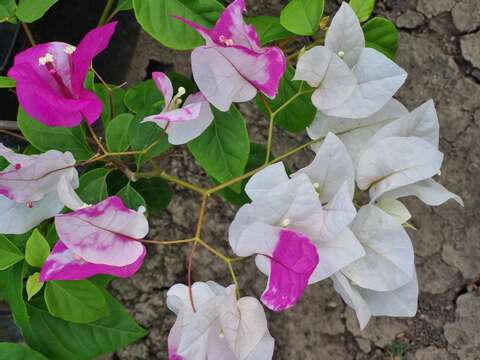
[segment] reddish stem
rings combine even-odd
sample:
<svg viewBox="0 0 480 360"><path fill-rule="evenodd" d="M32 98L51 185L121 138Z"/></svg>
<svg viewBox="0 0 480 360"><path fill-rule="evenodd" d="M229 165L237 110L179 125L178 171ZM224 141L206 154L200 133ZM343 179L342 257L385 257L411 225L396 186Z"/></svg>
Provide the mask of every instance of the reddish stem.
<svg viewBox="0 0 480 360"><path fill-rule="evenodd" d="M197 241L196 240L193 244L188 260L187 277L187 281L189 293L189 296L192 308L195 313L197 311L196 310L193 298L192 285L192 266L194 253L197 245Z"/></svg>

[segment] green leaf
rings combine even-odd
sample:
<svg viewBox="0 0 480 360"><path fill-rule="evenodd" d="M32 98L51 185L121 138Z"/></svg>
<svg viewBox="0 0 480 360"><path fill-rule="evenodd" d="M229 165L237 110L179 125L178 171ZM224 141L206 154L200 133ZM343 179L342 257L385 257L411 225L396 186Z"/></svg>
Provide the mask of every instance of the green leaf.
<svg viewBox="0 0 480 360"><path fill-rule="evenodd" d="M99 98L102 102L103 106L101 117L104 127L108 126L110 120L117 116L126 112L127 110L124 103L124 99L126 92L124 89L111 85L111 107L110 104L110 99L109 92L103 84L96 83L93 88L95 93ZM110 108L112 108L112 114L110 114Z"/></svg>
<svg viewBox="0 0 480 360"><path fill-rule="evenodd" d="M35 148L32 144L28 144L26 148L24 149L23 154L28 155L33 155L40 154L41 152L39 149Z"/></svg>
<svg viewBox="0 0 480 360"><path fill-rule="evenodd" d="M170 186L167 182L162 179L156 178L152 178L148 179L141 179L133 183L132 185L145 200L147 205L147 208L150 213L157 212L163 210L167 207L171 200L173 194L172 190Z"/></svg>
<svg viewBox="0 0 480 360"><path fill-rule="evenodd" d="M263 165L265 161L266 157L267 151L266 147L260 144L252 143L250 145L250 155L247 164L245 172L253 170ZM237 193L232 190L228 188L223 189L219 191L219 194L226 200L234 205L239 207L251 201L244 191L246 184L249 179L246 179L241 182L241 192Z"/></svg>
<svg viewBox="0 0 480 360"><path fill-rule="evenodd" d="M58 235L56 231L55 224L53 223L49 225L46 234L46 239L50 246L51 247L53 247L56 243L58 240Z"/></svg>
<svg viewBox="0 0 480 360"><path fill-rule="evenodd" d="M161 112L163 105L163 96L157 88L153 80L149 79L134 86L129 89L126 93L124 98L124 102L127 108L134 113L141 113L143 112L146 116Z"/></svg>
<svg viewBox="0 0 480 360"><path fill-rule="evenodd" d="M122 305L103 289L100 289L106 300L109 315L89 324L80 324L66 321L50 315L45 306L43 297L35 297L31 304L26 304L23 298L23 288L22 273L23 263L19 263L8 270L0 273L0 288L3 298L8 302L16 323L20 328L27 343L33 348L42 352L49 360L91 360L115 351L139 339L147 334L145 330L138 326L128 313L124 309Z"/></svg>
<svg viewBox="0 0 480 360"><path fill-rule="evenodd" d="M127 184L124 188L120 190L117 194L123 201L126 207L136 211L140 206L147 207L144 198L129 184Z"/></svg>
<svg viewBox="0 0 480 360"><path fill-rule="evenodd" d="M118 170L113 170L108 174L107 178L107 182L108 194L111 195L115 195L129 183L129 179L126 177L124 173Z"/></svg>
<svg viewBox="0 0 480 360"><path fill-rule="evenodd" d="M89 278L89 281L96 285L96 286L105 288L107 286L114 280L118 278L114 276L106 274L99 274Z"/></svg>
<svg viewBox="0 0 480 360"><path fill-rule="evenodd" d="M35 273L29 276L26 283L27 298L29 300L41 290L44 284L44 283L39 281L40 274L36 271Z"/></svg>
<svg viewBox="0 0 480 360"><path fill-rule="evenodd" d="M108 149L113 152L121 152L127 150L129 147L129 130L131 123L134 118L133 114L126 113L117 116L109 123L106 129L106 141Z"/></svg>
<svg viewBox="0 0 480 360"><path fill-rule="evenodd" d="M293 36L294 34L286 29L282 26L278 17L270 16L259 16L245 19L248 24L252 24L256 29L262 45L272 42L280 40Z"/></svg>
<svg viewBox="0 0 480 360"><path fill-rule="evenodd" d="M92 69L87 72L87 75L84 81L84 85L86 89L93 91L94 90L95 82L95 74Z"/></svg>
<svg viewBox="0 0 480 360"><path fill-rule="evenodd" d="M78 281L51 281L47 282L44 295L46 304L49 312L54 316L65 320L77 323L90 323L108 315L108 310L104 294L97 286L86 280L80 280Z"/></svg>
<svg viewBox="0 0 480 360"><path fill-rule="evenodd" d="M211 28L223 10L223 5L215 0L134 0L133 2L136 18L145 31L165 46L179 50L189 50L205 43L199 34L193 29L174 17L179 16L199 24L199 25L207 28Z"/></svg>
<svg viewBox="0 0 480 360"><path fill-rule="evenodd" d="M275 117L275 121L278 126L290 132L302 132L311 124L315 117L317 111L311 101L311 93L307 93L299 96L279 112ZM276 98L273 100L266 99L272 111L275 111L279 108L299 92L301 86L301 91L306 91L310 89L308 84L297 81L292 81L295 72L292 67L288 67L280 83L279 89ZM268 117L269 113L264 104L257 96L257 104L260 110Z"/></svg>
<svg viewBox="0 0 480 360"><path fill-rule="evenodd" d="M15 234L5 235L12 243L22 251L22 256L25 251L26 245L26 243L30 236L33 231L32 230L28 232L23 234Z"/></svg>
<svg viewBox="0 0 480 360"><path fill-rule="evenodd" d="M0 0L0 23L7 21L12 21L15 17L15 13L17 5L16 4L15 0Z"/></svg>
<svg viewBox="0 0 480 360"><path fill-rule="evenodd" d="M25 258L28 264L34 267L41 267L48 256L50 252L50 247L48 243L41 233L36 228L27 241L26 246Z"/></svg>
<svg viewBox="0 0 480 360"><path fill-rule="evenodd" d="M4 170L8 165L9 167L9 162L3 157L0 157L0 171Z"/></svg>
<svg viewBox="0 0 480 360"><path fill-rule="evenodd" d="M20 261L25 257L20 250L6 237L4 235L0 235L0 270L5 270L9 268Z"/></svg>
<svg viewBox="0 0 480 360"><path fill-rule="evenodd" d="M170 79L172 83L173 89L178 89L181 87L185 88L186 92L186 93L183 98L186 99L187 96L194 93L198 92L198 89L195 83L195 82L181 74L174 72L168 72L167 75Z"/></svg>
<svg viewBox="0 0 480 360"><path fill-rule="evenodd" d="M33 347L40 350L51 360L87 360L94 359L122 348L146 335L146 331L136 324L129 314L124 310L123 306L104 290L103 291L109 312L109 316L88 324L81 324L69 322L52 316L41 307L28 305L28 312L33 335L26 341Z"/></svg>
<svg viewBox="0 0 480 360"><path fill-rule="evenodd" d="M170 148L167 137L161 128L157 125L153 123L140 123L144 118L144 116L137 115L130 125L130 138L132 149L136 151L144 150L148 148L148 153L144 155L135 155L138 168L146 161L163 153Z"/></svg>
<svg viewBox="0 0 480 360"><path fill-rule="evenodd" d="M118 0L118 2L114 12L116 13L120 11L125 11L133 9L133 0Z"/></svg>
<svg viewBox="0 0 480 360"><path fill-rule="evenodd" d="M355 12L361 23L369 19L372 13L375 6L375 0L350 0L349 4Z"/></svg>
<svg viewBox="0 0 480 360"><path fill-rule="evenodd" d="M316 33L318 29L323 15L324 5L324 0L291 0L283 10L282 10L280 18L281 25L285 28L293 33L300 35L312 35Z"/></svg>
<svg viewBox="0 0 480 360"><path fill-rule="evenodd" d="M28 347L19 344L13 343L8 343L2 342L0 345L0 359L3 360L48 360L44 356Z"/></svg>
<svg viewBox="0 0 480 360"><path fill-rule="evenodd" d="M226 181L243 174L249 156L250 148L248 135L244 119L236 107L232 106L228 112L222 112L212 108L215 117L212 123L203 134L192 141L188 143L188 148L194 156L197 161L211 177L220 182ZM236 184L233 188L236 192L240 192L240 184Z"/></svg>
<svg viewBox="0 0 480 360"><path fill-rule="evenodd" d="M27 115L23 109L19 108L17 119L18 125L22 133L30 143L34 145L38 149L42 151L46 151L54 149L61 151L70 151L74 156L76 160L86 160L93 156L93 153L87 142L85 132L82 126L73 128L53 127L46 126Z"/></svg>
<svg viewBox="0 0 480 360"><path fill-rule="evenodd" d="M398 47L398 42L399 36L398 31L392 22L382 17L375 17L363 25L363 29L365 36L366 46L378 50L391 59L395 59L396 54Z"/></svg>
<svg viewBox="0 0 480 360"><path fill-rule="evenodd" d="M8 77L2 76L0 76L0 88L14 88L16 87L16 83L15 80ZM0 9L1 9L1 5L0 4ZM1 16L1 14L0 13L0 18ZM1 12L1 10L0 11Z"/></svg>
<svg viewBox="0 0 480 360"><path fill-rule="evenodd" d="M103 200L108 197L106 178L107 178L109 171L104 168L99 168L90 171L84 174L80 178L80 186L77 192L79 196L85 203L90 204L95 204Z"/></svg>
<svg viewBox="0 0 480 360"><path fill-rule="evenodd" d="M159 126L153 123L141 123L145 117L161 112L163 105L163 98L159 90L157 89L153 80L148 80L129 89L126 94L125 99L125 104L129 110L137 114L135 118L131 123L129 130L130 138L132 149L137 151L146 149L154 143L159 142L151 148L146 156L139 155L136 157L138 167L149 158L159 155L167 150L170 146L168 140L163 131Z"/></svg>
<svg viewBox="0 0 480 360"><path fill-rule="evenodd" d="M29 23L33 22L41 18L54 4L58 2L58 0L20 0L16 13L16 15L22 22Z"/></svg>
<svg viewBox="0 0 480 360"><path fill-rule="evenodd" d="M24 262L16 264L6 271L0 271L0 286L2 290L1 296L7 301L13 314L14 322L21 328L23 337L28 341L33 333L31 326L29 317L23 297L23 274Z"/></svg>

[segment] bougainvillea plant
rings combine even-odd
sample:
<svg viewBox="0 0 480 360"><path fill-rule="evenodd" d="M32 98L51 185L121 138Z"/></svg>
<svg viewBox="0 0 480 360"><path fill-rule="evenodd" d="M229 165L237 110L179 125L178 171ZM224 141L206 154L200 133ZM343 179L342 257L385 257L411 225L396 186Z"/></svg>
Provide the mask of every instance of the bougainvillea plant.
<svg viewBox="0 0 480 360"><path fill-rule="evenodd" d="M291 0L279 16L245 17L245 0L235 0L226 6L215 0L108 0L98 27L90 31L77 46L56 41L33 46L15 55L14 63L0 84L15 91L19 104L17 123L28 147L14 150L0 144L0 295L8 302L27 345L0 344L0 353L32 359L92 359L128 345L147 334L106 290L111 279L133 277L149 254L147 244L189 246L187 284L174 284L167 293L167 305L177 316L165 345L170 360L236 359L265 360L273 358L275 341L269 332L265 308L279 313L301 302L304 289L330 277L337 292L355 312L362 330L373 316L413 317L417 311L418 288L412 243L406 231L411 215L399 199L413 195L432 207L453 199L462 205L462 200L435 180L440 171L444 155L439 151L439 125L433 100L409 112L394 96L408 76L394 61L399 36L392 23L382 17L371 18L375 0L354 0L343 2L335 15L323 16L324 0ZM111 38L120 25L112 21L118 11L133 10L143 29L167 47L191 51L193 81L174 73L153 72L152 79L125 88L107 84L91 65L94 58L108 46ZM171 196L170 183L198 193L200 209L196 228L189 239L149 239L149 216L167 206ZM218 250L201 233L208 199L218 194L239 207L228 233L229 255ZM155 159L168 157L170 147L184 144L212 180L211 187L202 187L166 173ZM1 20L21 22L33 43L27 23L40 18L56 1L0 1ZM232 279L231 284L217 284L214 279L192 280L192 261L198 246L224 261ZM244 118L235 104L245 102L255 103L266 116L269 128L267 144L250 144ZM259 278L265 278L265 290L259 298L242 293L237 280L236 263L255 260ZM312 140L279 154L272 154L274 126L290 132L306 132ZM315 153L310 165L291 172L282 161L302 151Z"/></svg>

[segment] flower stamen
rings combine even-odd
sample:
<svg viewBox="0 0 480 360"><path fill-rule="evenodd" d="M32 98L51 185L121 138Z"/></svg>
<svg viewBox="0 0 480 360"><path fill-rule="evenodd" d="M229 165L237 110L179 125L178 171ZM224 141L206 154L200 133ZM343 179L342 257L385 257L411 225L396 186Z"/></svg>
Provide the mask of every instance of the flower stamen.
<svg viewBox="0 0 480 360"><path fill-rule="evenodd" d="M53 63L54 61L54 56L52 54L48 53L47 52L44 56L39 58L38 61L39 65L44 66L50 63Z"/></svg>
<svg viewBox="0 0 480 360"><path fill-rule="evenodd" d="M226 36L222 35L220 36L219 37L219 42L224 45L227 46L233 46L234 44L234 43L233 39L225 37Z"/></svg>
<svg viewBox="0 0 480 360"><path fill-rule="evenodd" d="M69 55L71 55L76 51L76 47L71 45L67 45L64 50L65 53Z"/></svg>
<svg viewBox="0 0 480 360"><path fill-rule="evenodd" d="M179 99L186 93L186 89L183 87L179 87L176 94L173 98L169 106L168 110L172 110L180 107L183 102L182 99Z"/></svg>

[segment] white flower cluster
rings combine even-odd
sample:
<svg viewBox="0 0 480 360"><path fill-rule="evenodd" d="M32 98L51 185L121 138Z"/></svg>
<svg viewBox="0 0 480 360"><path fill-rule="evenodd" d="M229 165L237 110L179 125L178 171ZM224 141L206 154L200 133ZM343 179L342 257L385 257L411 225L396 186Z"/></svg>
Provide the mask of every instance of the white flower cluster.
<svg viewBox="0 0 480 360"><path fill-rule="evenodd" d="M440 171L444 155L439 150L439 124L433 101L429 101L410 112L393 97L407 77L405 71L376 50L365 47L365 40L358 18L348 4L343 3L328 31L324 46L317 46L301 55L297 65L295 79L308 82L315 90L311 99L319 112L308 130L309 137L319 140L313 148L317 155L310 165L289 176L282 162L272 165L259 172L250 179L245 190L252 202L241 207L230 227L229 242L236 255L243 256L255 255L256 265L269 279L261 299L264 305L275 312L295 306L307 285L329 278L345 302L355 310L362 330L372 316L414 316L417 310L418 288L412 243L405 229L411 216L408 210L398 199L413 195L432 207L453 199L463 206L462 200L433 179ZM225 310L225 291L233 295L233 288L219 290L218 285L196 284L191 293L200 308L192 312L186 288L174 288L169 291L170 306L179 316L169 339L171 359L272 359L273 342L266 328L265 317L258 302L251 300L250 313L242 306L248 298L230 301L229 310ZM182 305L172 305L174 300L182 298ZM225 322L225 311L232 319Z"/></svg>

